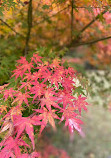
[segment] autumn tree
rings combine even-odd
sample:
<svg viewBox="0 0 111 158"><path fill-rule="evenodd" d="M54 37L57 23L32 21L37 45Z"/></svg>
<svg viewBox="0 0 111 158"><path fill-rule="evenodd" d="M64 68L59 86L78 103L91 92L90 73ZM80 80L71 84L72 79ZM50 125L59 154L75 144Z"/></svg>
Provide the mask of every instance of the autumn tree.
<svg viewBox="0 0 111 158"><path fill-rule="evenodd" d="M110 30L110 1L83 0L79 1L73 0L66 0L62 1L58 0L51 1L39 0L40 1L33 0L27 1L23 0L19 1L15 0L16 1L10 0L12 1L1 1L1 13L3 14L0 19L1 21L1 29L2 39L6 39L8 41L13 38L15 43L10 43L15 47L14 51L18 48L23 55L27 54L29 50L33 50L40 46L50 46L54 49L61 50L65 47L70 49L71 48L78 47L82 45L88 45L92 46L95 43L106 40L110 39L111 37L109 34ZM15 6L15 11L14 9Z"/></svg>

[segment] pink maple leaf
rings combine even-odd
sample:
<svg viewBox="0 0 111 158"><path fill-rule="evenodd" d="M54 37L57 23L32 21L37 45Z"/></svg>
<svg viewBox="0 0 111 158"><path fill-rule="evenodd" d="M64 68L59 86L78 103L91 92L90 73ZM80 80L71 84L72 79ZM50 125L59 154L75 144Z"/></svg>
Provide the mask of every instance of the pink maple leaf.
<svg viewBox="0 0 111 158"><path fill-rule="evenodd" d="M42 120L44 124L42 126L41 124L40 135L41 133L46 126L48 122L49 122L51 126L52 126L54 130L56 130L55 121L54 123L54 118L57 119L61 119L55 114L56 110L53 110L50 112L45 108L42 109L44 110L40 109L35 109L33 110L39 113L42 113L38 115L40 116L38 116L40 120L41 119Z"/></svg>
<svg viewBox="0 0 111 158"><path fill-rule="evenodd" d="M25 57L21 57L21 59L17 61L18 63L18 65L17 65L15 70L13 72L15 73L11 76L13 77L14 75L16 80L19 76L20 76L22 79L24 74L28 69L29 74L31 70L31 68L35 67L31 64L33 63L28 63L28 62Z"/></svg>
<svg viewBox="0 0 111 158"><path fill-rule="evenodd" d="M78 114L73 111L77 110L73 107L69 106L68 105L67 109L63 109L59 112L63 112L63 114L61 118L61 121L66 120L65 122L65 126L68 126L70 134L71 133L75 132L74 131L75 128L81 135L83 134L82 131L80 124L84 124L83 123L80 119L76 118L78 115Z"/></svg>
<svg viewBox="0 0 111 158"><path fill-rule="evenodd" d="M70 134L71 133L75 132L74 131L75 128L78 132L79 132L81 136L84 136L84 134L80 125L80 124L84 124L83 123L80 119L75 118L73 119L69 119L65 122L65 126L68 126Z"/></svg>
<svg viewBox="0 0 111 158"><path fill-rule="evenodd" d="M14 92L15 94L15 90L12 89L14 88L10 88L10 89L4 91L4 96L3 96L5 99L6 101L8 97L10 97L14 99L13 94Z"/></svg>
<svg viewBox="0 0 111 158"><path fill-rule="evenodd" d="M30 96L27 91L26 93L19 92L15 94L16 98L14 100L12 104L16 103L14 102L19 102L19 105L22 105L23 101L28 105L26 106L29 106L28 101L27 97L28 98L30 98Z"/></svg>
<svg viewBox="0 0 111 158"><path fill-rule="evenodd" d="M58 98L54 96L55 94L54 90L52 89L54 88L48 88L48 89L44 91L44 95L45 95L41 100L40 98L41 104L41 108L45 106L45 104L47 108L50 112L51 110L51 106L52 106L56 108L61 109L61 107L56 103L57 99Z"/></svg>
<svg viewBox="0 0 111 158"><path fill-rule="evenodd" d="M19 60L17 60L18 65L19 64L23 64L27 62L26 58L22 56L21 56Z"/></svg>
<svg viewBox="0 0 111 158"><path fill-rule="evenodd" d="M14 73L11 77L15 76L15 80L16 79L20 76L22 79L23 77L23 73L24 75L23 69L22 71L21 67L17 66L17 67L18 68L11 72L15 72Z"/></svg>
<svg viewBox="0 0 111 158"><path fill-rule="evenodd" d="M25 57L20 57L22 58L17 61L19 63L17 64L22 64L18 66L20 67L18 68L21 68L23 71L24 73L27 69L29 73L30 71L33 66L31 62L29 64Z"/></svg>
<svg viewBox="0 0 111 158"><path fill-rule="evenodd" d="M15 138L17 139L12 139L14 138L10 136L10 137L7 138L9 139L5 139L7 140L1 142L0 145L1 147L4 146L0 153L0 157L3 158L7 158L12 157L10 158L15 158L15 156L18 158L21 156L21 152L19 146L23 145L21 146L25 145L23 146L28 146L29 148L29 145L28 145L23 141L20 139Z"/></svg>
<svg viewBox="0 0 111 158"><path fill-rule="evenodd" d="M34 132L33 125L40 125L43 123L41 122L40 122L38 118L35 116L31 118L29 117L24 117L15 115L14 118L14 127L16 127L16 131L15 131L17 134L16 138L19 138L23 132L25 130L27 134L28 134L30 139L31 139L33 147L33 150L35 148L34 139Z"/></svg>
<svg viewBox="0 0 111 158"><path fill-rule="evenodd" d="M60 90L57 94L58 95L57 102L58 104L61 103L63 104L63 108L65 109L67 105L72 104L74 99L76 98L72 96L68 91L64 90Z"/></svg>
<svg viewBox="0 0 111 158"><path fill-rule="evenodd" d="M33 82L32 81L33 88L32 86L30 90L31 94L34 94L33 100L37 99L35 98L41 98L39 97L45 93L43 93L44 89L44 88L46 85L42 83L40 83L37 81Z"/></svg>
<svg viewBox="0 0 111 158"><path fill-rule="evenodd" d="M80 115L81 113L81 109L83 108L86 112L87 110L86 105L87 105L89 104L85 101L86 99L86 97L82 97L80 94L79 97L75 100L74 101L74 107L77 107L79 111Z"/></svg>
<svg viewBox="0 0 111 158"><path fill-rule="evenodd" d="M31 58L31 62L35 62L36 64L41 63L42 63L41 59L43 58L37 54L33 54L33 57Z"/></svg>

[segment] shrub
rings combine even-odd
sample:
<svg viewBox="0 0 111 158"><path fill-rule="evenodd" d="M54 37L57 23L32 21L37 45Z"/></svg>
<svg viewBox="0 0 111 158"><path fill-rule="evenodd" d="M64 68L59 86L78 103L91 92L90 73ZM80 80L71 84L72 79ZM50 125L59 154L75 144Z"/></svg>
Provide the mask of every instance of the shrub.
<svg viewBox="0 0 111 158"><path fill-rule="evenodd" d="M0 157L5 158L14 157L21 158L27 158L31 157L32 158L39 157L39 153L36 151L35 146L34 140L35 134L38 138L46 126L50 124L55 131L56 129L55 120L58 124L65 121L65 126L68 126L69 132L72 134L76 129L82 136L83 134L81 126L83 123L81 119L81 109L87 110L86 105L89 105L86 101L86 97L83 96L77 92L77 88L80 92L80 86L76 88L76 84L74 80L77 80L77 72L69 67L65 69L58 59L54 59L51 63L43 62L41 57L37 54L33 54L33 58L32 56L29 63L25 57L21 57L21 59L17 61L16 69L14 71L9 83L2 86L0 86L0 93L1 98L0 102L1 124L1 138L2 140L0 144L1 148ZM32 142L32 148L30 147Z"/></svg>

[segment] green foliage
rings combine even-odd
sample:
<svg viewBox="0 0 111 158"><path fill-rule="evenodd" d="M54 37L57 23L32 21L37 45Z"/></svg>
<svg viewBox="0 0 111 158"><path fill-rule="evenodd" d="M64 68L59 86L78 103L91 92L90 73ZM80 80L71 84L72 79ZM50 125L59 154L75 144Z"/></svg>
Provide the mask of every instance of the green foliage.
<svg viewBox="0 0 111 158"><path fill-rule="evenodd" d="M13 55L9 56L5 57L5 56L0 58L0 85L3 85L1 84L6 83L6 81L10 78L11 74L11 72L15 67L15 61L17 58L17 56L16 55Z"/></svg>
<svg viewBox="0 0 111 158"><path fill-rule="evenodd" d="M43 5L43 7L41 8L45 9L49 9L50 5Z"/></svg>
<svg viewBox="0 0 111 158"><path fill-rule="evenodd" d="M21 55L22 57L23 51L23 47L25 46L21 43L23 42L19 36L18 35L16 36L10 36L7 38L2 35L0 39L0 84L6 83L9 78L11 74L11 70L12 72L15 68L15 62ZM20 41L19 43L17 42Z"/></svg>
<svg viewBox="0 0 111 158"><path fill-rule="evenodd" d="M50 46L46 47L40 47L42 46L38 47L35 51L30 51L26 58L27 58L28 61L32 56L34 54L32 53L39 52L39 55L45 58L42 59L44 60L42 61L47 61L51 62L52 60L56 58L60 58L60 59L65 55L66 51L64 50L59 51L55 50L53 50L51 46L49 47Z"/></svg>
<svg viewBox="0 0 111 158"><path fill-rule="evenodd" d="M81 94L85 95L84 90L85 89L80 86L79 86L77 87L76 87L74 91L74 95L77 94L79 96Z"/></svg>

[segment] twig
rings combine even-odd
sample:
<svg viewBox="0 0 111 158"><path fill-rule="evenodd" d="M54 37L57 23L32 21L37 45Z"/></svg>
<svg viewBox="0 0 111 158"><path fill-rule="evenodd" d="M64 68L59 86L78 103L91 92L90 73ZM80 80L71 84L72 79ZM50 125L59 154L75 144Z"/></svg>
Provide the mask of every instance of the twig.
<svg viewBox="0 0 111 158"><path fill-rule="evenodd" d="M100 15L104 15L108 10L108 7L106 7L106 9L99 14L91 21L80 31L78 33L74 40L71 42L71 45L75 43L77 43L80 38L82 33L88 28L97 20L99 19Z"/></svg>
<svg viewBox="0 0 111 158"><path fill-rule="evenodd" d="M78 33L81 34L83 32L91 25L97 20L99 19L100 15L104 15L108 10L109 9L106 9L99 14L90 22Z"/></svg>
<svg viewBox="0 0 111 158"><path fill-rule="evenodd" d="M0 21L4 24L14 32L18 35L24 37L22 38L26 38L21 34L19 33L7 23L3 20L0 18Z"/></svg>
<svg viewBox="0 0 111 158"><path fill-rule="evenodd" d="M68 5L68 6L64 8L57 12L57 13L45 18L42 20L41 20L34 25L36 25L40 24L51 18L55 16L61 12L69 8L70 5Z"/></svg>
<svg viewBox="0 0 111 158"><path fill-rule="evenodd" d="M78 47L84 45L89 45L94 44L98 42L106 40L111 39L111 36L107 36L109 37L103 37L98 39L92 40L94 41L85 42L77 43L73 44L73 43L67 46L68 47L73 47L71 46Z"/></svg>
<svg viewBox="0 0 111 158"><path fill-rule="evenodd" d="M106 6L97 7L93 6L74 6L74 8L79 8L77 9L81 8L86 9L90 8L94 9L98 8L101 9L102 8L103 9L107 7L110 7L106 5Z"/></svg>

